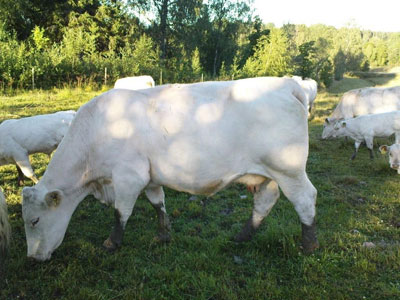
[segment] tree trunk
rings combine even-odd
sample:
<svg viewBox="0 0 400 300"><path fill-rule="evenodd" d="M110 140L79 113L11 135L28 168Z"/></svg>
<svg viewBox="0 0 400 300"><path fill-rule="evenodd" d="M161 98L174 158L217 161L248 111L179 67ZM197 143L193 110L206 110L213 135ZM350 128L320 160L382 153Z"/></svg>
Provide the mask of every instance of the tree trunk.
<svg viewBox="0 0 400 300"><path fill-rule="evenodd" d="M213 65L213 76L215 79L217 72L216 74L217 70L217 66L218 54L218 44L215 50L215 53Z"/></svg>
<svg viewBox="0 0 400 300"><path fill-rule="evenodd" d="M166 58L167 50L167 28L168 8L169 0L162 0L162 2L160 12L160 32L161 54L161 58L165 59Z"/></svg>

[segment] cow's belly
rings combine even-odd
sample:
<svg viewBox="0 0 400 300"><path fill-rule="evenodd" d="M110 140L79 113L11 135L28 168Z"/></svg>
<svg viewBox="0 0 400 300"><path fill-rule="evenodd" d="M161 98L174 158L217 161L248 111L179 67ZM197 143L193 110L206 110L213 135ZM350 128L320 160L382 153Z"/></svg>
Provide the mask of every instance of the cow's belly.
<svg viewBox="0 0 400 300"><path fill-rule="evenodd" d="M268 179L264 176L253 174L231 174L226 176L219 179L215 179L205 180L197 182L191 182L180 180L177 178L171 178L168 180L157 181L157 177L153 179L153 183L171 188L176 190L193 194L204 195L210 196L216 193L224 188L230 184L234 182L243 184L247 186L255 186L259 185Z"/></svg>
<svg viewBox="0 0 400 300"><path fill-rule="evenodd" d="M207 161L186 160L183 164L182 161L172 161L166 160L151 164L151 180L155 183L160 185L169 187L176 190L186 192L193 194L211 195L221 190L231 183L236 182L248 185L258 185L267 179L268 175L266 171L261 165L257 165L243 159L236 159L229 158L224 161L205 160Z"/></svg>

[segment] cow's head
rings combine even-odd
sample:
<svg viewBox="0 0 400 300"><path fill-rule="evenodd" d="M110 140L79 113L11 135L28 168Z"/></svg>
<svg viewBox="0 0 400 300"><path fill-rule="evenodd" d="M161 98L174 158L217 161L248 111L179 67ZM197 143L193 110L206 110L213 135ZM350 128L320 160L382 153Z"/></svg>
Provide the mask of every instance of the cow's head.
<svg viewBox="0 0 400 300"><path fill-rule="evenodd" d="M400 174L400 144L394 144L390 146L384 145L380 146L379 149L382 155L388 153L390 167L396 170L397 170L398 174Z"/></svg>
<svg viewBox="0 0 400 300"><path fill-rule="evenodd" d="M334 127L337 122L337 120L333 118L326 118L325 121L322 134L322 139L327 139L333 137Z"/></svg>
<svg viewBox="0 0 400 300"><path fill-rule="evenodd" d="M347 136L347 129L346 131L347 124L345 120L340 120L342 121L337 121L333 127L333 129L331 135L334 138L340 137Z"/></svg>
<svg viewBox="0 0 400 300"><path fill-rule="evenodd" d="M50 259L52 253L61 243L63 239L70 219L74 209L75 208L68 204L62 191L60 190L48 191L44 188L28 187L23 188L23 195L22 210L27 242L27 256L42 261Z"/></svg>

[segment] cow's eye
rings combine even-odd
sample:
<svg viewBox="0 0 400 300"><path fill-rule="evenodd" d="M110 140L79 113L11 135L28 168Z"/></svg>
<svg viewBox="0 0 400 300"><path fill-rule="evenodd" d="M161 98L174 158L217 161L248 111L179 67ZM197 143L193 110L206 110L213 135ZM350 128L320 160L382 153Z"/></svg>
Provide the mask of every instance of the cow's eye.
<svg viewBox="0 0 400 300"><path fill-rule="evenodd" d="M39 221L41 219L38 217L31 220L31 227L35 227Z"/></svg>

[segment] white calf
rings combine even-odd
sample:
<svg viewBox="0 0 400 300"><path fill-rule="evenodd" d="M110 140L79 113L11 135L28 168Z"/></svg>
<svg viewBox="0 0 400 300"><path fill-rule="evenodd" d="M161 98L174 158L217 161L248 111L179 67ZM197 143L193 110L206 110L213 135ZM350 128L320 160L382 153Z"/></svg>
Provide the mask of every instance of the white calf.
<svg viewBox="0 0 400 300"><path fill-rule="evenodd" d="M400 111L394 111L385 113L365 115L351 119L339 121L334 127L333 137L346 136L352 138L355 142L355 151L350 159L354 159L362 142L365 141L366 145L370 152L370 157L373 158L373 137L388 137L395 133L396 143L400 141Z"/></svg>

